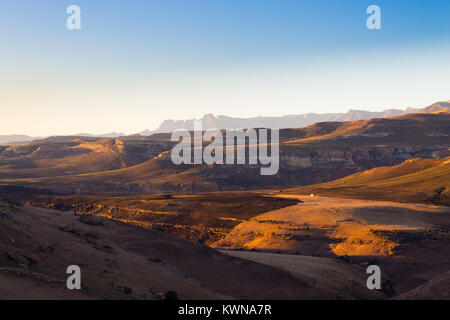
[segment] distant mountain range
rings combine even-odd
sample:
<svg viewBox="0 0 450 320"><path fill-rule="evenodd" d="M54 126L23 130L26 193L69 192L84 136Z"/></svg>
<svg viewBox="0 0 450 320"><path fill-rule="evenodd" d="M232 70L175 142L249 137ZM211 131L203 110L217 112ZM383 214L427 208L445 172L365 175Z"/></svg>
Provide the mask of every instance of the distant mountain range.
<svg viewBox="0 0 450 320"><path fill-rule="evenodd" d="M43 137L33 137L25 135L15 134L11 134L13 135L0 135L0 145L3 144L13 144L19 142L26 142L37 139L41 139Z"/></svg>
<svg viewBox="0 0 450 320"><path fill-rule="evenodd" d="M373 112L361 110L350 110L346 113L332 113L320 114L312 113L274 117L265 117L261 116L248 118L237 118L220 115L216 117L212 114L206 114L202 118L203 129L226 129L249 128L259 128L261 127L281 129L286 128L298 128L305 127L320 122L334 121L339 122L361 120L366 120L374 118L384 118L414 113L423 113L446 112L450 111L450 101L438 102L421 109L409 108L405 110L395 109L389 109L379 112ZM146 136L158 133L170 132L177 129L193 130L193 124L196 119L180 120L164 120L156 130L143 130L136 135ZM0 135L0 145L15 145L24 143L35 140L43 139L46 137L33 137L25 135L15 134L11 135ZM79 133L69 137L89 137L114 138L126 136L124 133L112 132L98 135L87 133ZM59 138L55 136L53 140Z"/></svg>
<svg viewBox="0 0 450 320"><path fill-rule="evenodd" d="M26 135L14 134L12 135L0 135L0 145L16 145L26 143L32 141L44 139L54 140L58 140L59 136L49 137L34 137ZM111 132L113 133L109 133L97 135L88 133L81 133L70 136L74 138L79 137L91 137L110 138L114 138L124 136L126 135L123 133ZM66 138L62 140L67 140Z"/></svg>
<svg viewBox="0 0 450 320"><path fill-rule="evenodd" d="M393 109L389 109L379 112L373 112L361 110L350 110L346 113L332 113L320 114L312 113L274 117L268 117L236 118L220 115L216 117L212 114L206 114L201 118L203 129L225 129L248 128L257 128L261 127L282 129L285 128L300 128L320 122L332 121L341 122L345 121L366 120L374 118L384 118L403 115L413 113L429 113L450 110L450 101L446 102L438 102L422 109L408 108L405 110ZM193 126L195 119L187 120L166 120L154 131L146 130L138 133L142 135L149 135L153 133L170 132L177 129L193 130Z"/></svg>
<svg viewBox="0 0 450 320"><path fill-rule="evenodd" d="M350 110L346 113L333 113L321 114L311 113L295 115L291 115L276 117L263 117L261 116L249 118L237 118L220 115L216 117L212 114L207 114L203 116L201 120L203 125L203 129L214 129L258 128L261 127L282 129L283 128L298 128L307 126L318 122L331 121L338 121L336 122L359 120L365 120L373 118L382 118L403 115L409 113L414 113L418 111L410 108L406 110L400 110L392 109L379 112L373 112L358 110ZM178 129L182 129L193 130L193 126L195 119L187 120L166 120L153 132L169 132Z"/></svg>

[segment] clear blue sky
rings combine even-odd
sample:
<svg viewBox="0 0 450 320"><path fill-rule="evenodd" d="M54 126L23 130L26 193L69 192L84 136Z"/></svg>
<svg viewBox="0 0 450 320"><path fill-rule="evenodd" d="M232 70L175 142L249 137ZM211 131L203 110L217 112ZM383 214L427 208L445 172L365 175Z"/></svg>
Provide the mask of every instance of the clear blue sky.
<svg viewBox="0 0 450 320"><path fill-rule="evenodd" d="M65 134L81 132L102 133L112 131L130 133L156 128L163 119L198 118L207 113L235 116L281 115L314 112L344 112L350 109L382 110L388 108L422 107L437 101L450 99L450 0L371 0L307 0L163 0L146 1L100 0L0 0L0 108L2 119L0 134L20 133L34 135ZM66 27L66 8L72 4L80 5L82 29L70 31ZM371 3L380 6L382 29L370 31L366 28L367 8Z"/></svg>

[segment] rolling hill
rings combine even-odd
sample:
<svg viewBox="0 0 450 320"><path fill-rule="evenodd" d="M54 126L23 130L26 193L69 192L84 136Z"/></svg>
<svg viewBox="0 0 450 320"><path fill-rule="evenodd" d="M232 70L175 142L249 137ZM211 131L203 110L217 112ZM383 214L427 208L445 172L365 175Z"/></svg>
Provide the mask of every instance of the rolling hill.
<svg viewBox="0 0 450 320"><path fill-rule="evenodd" d="M108 219L86 215L81 216L66 212L18 206L0 200L0 208L2 212L0 240L0 299L134 299L153 300L173 298L186 299L257 299L334 299L336 295L335 284L323 277L313 280L308 270L293 273L283 268L232 256L202 245L174 238L163 233ZM326 272L331 277L340 278L341 287L346 289L339 295L343 299L378 299L386 297L381 293L367 290L365 286L365 273L361 269L341 262L335 259L322 259L317 261L304 261L304 265L315 269L318 275ZM82 271L82 290L66 290L67 266L77 264ZM299 259L299 257L289 256L284 259ZM334 266L330 271L329 263Z"/></svg>
<svg viewBox="0 0 450 320"><path fill-rule="evenodd" d="M358 173L330 182L286 190L288 193L328 195L355 198L386 200L405 202L427 202L446 205L450 205L450 157L443 159L424 159L418 158L406 160L404 163L390 167L380 167Z"/></svg>

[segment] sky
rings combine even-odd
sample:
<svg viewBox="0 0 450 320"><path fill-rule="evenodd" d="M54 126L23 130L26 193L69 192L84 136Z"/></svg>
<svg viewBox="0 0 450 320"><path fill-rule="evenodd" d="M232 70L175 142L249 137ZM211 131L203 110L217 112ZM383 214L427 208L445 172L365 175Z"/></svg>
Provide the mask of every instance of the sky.
<svg viewBox="0 0 450 320"><path fill-rule="evenodd" d="M26 134L34 136L63 135L85 132L100 134L113 131L131 134L147 129L156 129L164 119L184 119L199 118L208 113L238 117L269 116L309 113L345 112L351 109L378 111L390 108L424 107L438 101L450 100L450 0L329 0L132 0L0 0L0 134ZM381 12L381 30L369 30L366 25L368 5L379 5ZM81 30L69 30L66 26L68 5L78 5L81 10Z"/></svg>

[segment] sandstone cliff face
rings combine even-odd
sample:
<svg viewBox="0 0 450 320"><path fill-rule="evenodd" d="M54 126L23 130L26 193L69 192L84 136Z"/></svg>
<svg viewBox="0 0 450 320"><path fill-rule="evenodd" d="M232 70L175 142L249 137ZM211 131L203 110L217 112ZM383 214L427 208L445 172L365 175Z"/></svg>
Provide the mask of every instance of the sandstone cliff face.
<svg viewBox="0 0 450 320"><path fill-rule="evenodd" d="M322 148L318 149L310 148L304 149L286 148L282 148L280 154L280 159L281 167L294 170L326 167L335 166L355 169L359 170L382 166L396 165L408 159L417 157L428 158L444 158L450 155L450 145L421 146L413 145L405 145L407 146L389 147L366 147L344 148Z"/></svg>
<svg viewBox="0 0 450 320"><path fill-rule="evenodd" d="M334 180L358 172L381 166L390 166L399 164L408 159L419 157L424 158L444 158L450 155L450 145L430 145L422 146L414 145L341 148L301 148L282 145L280 149L280 168L278 174L273 176L260 176L259 165L220 165L184 166L180 171L189 172L190 176L203 177L203 181L191 182L187 176L183 184L173 184L167 181L165 184L145 183L140 187L147 192L151 192L156 189L162 192L196 192L224 190L249 189L315 184ZM158 161L162 167L167 167L177 168L171 163L170 152L165 152L157 157Z"/></svg>
<svg viewBox="0 0 450 320"><path fill-rule="evenodd" d="M294 184L302 185L319 183L334 180L356 172L370 169L381 166L390 166L399 164L408 159L419 157L439 159L444 158L450 155L450 145L421 146L413 145L405 145L405 146L340 148L298 149L290 148L286 149L282 148L280 152L280 174L287 180L286 183L291 185Z"/></svg>
<svg viewBox="0 0 450 320"><path fill-rule="evenodd" d="M174 143L170 142L152 142L127 140L122 142L123 144L122 152L129 166L138 164L148 160L156 157L160 154L167 150L171 149Z"/></svg>
<svg viewBox="0 0 450 320"><path fill-rule="evenodd" d="M397 165L408 159L419 157L440 159L450 156L450 145L404 145L394 146L326 147L314 148L282 145L280 149L280 165L279 172L273 176L261 176L259 165L173 165L170 155L170 149L157 154L158 151L169 146L163 144L150 148L141 144L131 145L126 145L123 152L127 156L126 152L135 155L142 151L145 158L153 156L153 164L146 167L146 163L126 168L119 173L107 172L100 174L62 178L52 178L28 181L21 185L34 188L47 189L66 194L111 194L170 193L189 193L228 190L234 190L276 188L307 185L326 182L341 178L354 173L377 167ZM127 157L135 162L140 160L134 155L134 159Z"/></svg>

